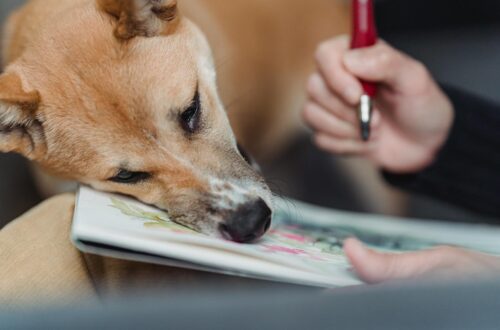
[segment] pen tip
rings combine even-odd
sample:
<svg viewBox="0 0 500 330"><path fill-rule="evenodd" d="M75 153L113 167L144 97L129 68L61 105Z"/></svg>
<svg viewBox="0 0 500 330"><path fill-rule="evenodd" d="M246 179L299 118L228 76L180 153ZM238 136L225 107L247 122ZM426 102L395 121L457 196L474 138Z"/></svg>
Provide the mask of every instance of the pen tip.
<svg viewBox="0 0 500 330"><path fill-rule="evenodd" d="M369 140L370 134L370 127L369 123L367 123L363 122L362 124L361 122L361 136L363 140L365 142Z"/></svg>

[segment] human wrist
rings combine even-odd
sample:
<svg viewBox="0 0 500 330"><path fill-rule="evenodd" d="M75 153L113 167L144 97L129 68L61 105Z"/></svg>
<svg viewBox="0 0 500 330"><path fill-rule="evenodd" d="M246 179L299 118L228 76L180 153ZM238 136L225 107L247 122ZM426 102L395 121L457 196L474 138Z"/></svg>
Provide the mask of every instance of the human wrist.
<svg viewBox="0 0 500 330"><path fill-rule="evenodd" d="M440 124L436 130L434 135L429 141L427 145L428 149L428 153L429 163L427 166L431 165L436 159L437 156L444 146L449 138L455 119L455 113L453 105L451 101L445 93L438 87L439 97L440 101L436 103L438 103L439 115L434 115L436 122L440 122Z"/></svg>
<svg viewBox="0 0 500 330"><path fill-rule="evenodd" d="M406 122L408 138L414 141L414 155L415 165L414 172L424 169L432 164L436 159L439 153L445 145L450 135L455 120L454 105L448 96L434 80L428 72L428 77L422 80L427 82L417 95L413 95L413 98L419 100L411 106L418 111L418 115L409 116Z"/></svg>

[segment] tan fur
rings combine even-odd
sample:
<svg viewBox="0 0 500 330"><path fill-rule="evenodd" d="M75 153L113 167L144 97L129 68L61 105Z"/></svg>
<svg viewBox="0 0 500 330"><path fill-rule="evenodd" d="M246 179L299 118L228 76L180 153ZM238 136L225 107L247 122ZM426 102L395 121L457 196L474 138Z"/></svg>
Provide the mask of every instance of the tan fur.
<svg viewBox="0 0 500 330"><path fill-rule="evenodd" d="M40 96L38 92L34 91L27 92L23 88L21 79L16 74L6 73L0 81L0 102L2 102L12 111L4 111L0 116L0 121L5 125L9 125L10 122L16 123L14 122L26 123L30 121L34 116L40 101Z"/></svg>
<svg viewBox="0 0 500 330"><path fill-rule="evenodd" d="M339 34L346 33L350 30L349 8L348 2L343 0L200 0L184 0L179 3L182 12L196 22L207 35L213 49L218 71L221 96L228 108L228 113L234 130L241 143L260 159L266 160L271 158L297 133L300 126L299 111L305 100L305 85L307 77L314 68L314 52L320 42Z"/></svg>
<svg viewBox="0 0 500 330"><path fill-rule="evenodd" d="M40 99L39 93L35 91L26 91L19 76L11 72L7 72L0 78L0 103L3 109L0 113L0 145L4 152L15 152L23 154L30 159L35 159L41 156L46 149L43 143L43 133L38 122L36 113Z"/></svg>
<svg viewBox="0 0 500 330"><path fill-rule="evenodd" d="M180 12L195 22L207 36L213 50L219 78L218 80L222 99L227 106L232 125L240 141L253 153L261 157L269 156L294 133L299 121L297 113L304 96L303 86L307 75L313 68L313 56L315 48L319 42L334 35L347 32L349 28L348 7L345 1L337 0L314 0L310 1L292 0L230 0L185 0L180 3ZM35 37L37 27L53 21L52 17L58 17L71 8L75 9L79 3L88 3L89 0L62 1L58 0L33 1L20 12L13 15L8 25L15 33L10 33L12 42L4 50L6 62L10 62L23 51L28 39ZM18 16L23 16L22 20L27 24L18 29L11 26L17 26ZM109 9L117 15L118 9Z"/></svg>
<svg viewBox="0 0 500 330"><path fill-rule="evenodd" d="M8 94L0 100L0 112L8 121L1 122L0 151L15 151L25 155L56 175L88 184L98 189L126 194L168 210L174 219L195 229L211 234L217 234L219 224L224 221L229 210L236 211L238 205L260 198L270 203L270 193L263 181L237 151L236 142L217 92L210 49L204 37L196 26L187 19L172 19L165 21L176 26L173 33L165 34L165 29L149 30L145 36L140 28L126 39L116 38L116 30L122 22L92 1L57 1L33 0L9 21L13 26L6 49L7 73L0 77L0 86L10 86L11 81L20 82L17 89L5 88L0 94ZM197 89L201 96L203 129L189 137L179 123L180 115L191 103ZM110 181L121 169L151 173L151 179L137 184L121 184ZM27 113L24 90L35 91L41 97L32 109L29 120L23 118ZM221 203L222 195L215 189L223 182L230 182L234 188L227 189L226 195L234 198L234 203ZM141 0L143 5L136 8L134 17L142 17L142 11L151 1ZM151 23L159 12L151 8L152 16L144 21ZM24 114L15 118L10 113ZM167 15L160 10L159 15Z"/></svg>
<svg viewBox="0 0 500 330"><path fill-rule="evenodd" d="M212 235L227 212L224 208L233 207L239 202L259 197L270 203L270 193L262 179L240 156L223 104L228 104L230 117L239 139L261 155L267 155L297 130L298 119L288 111L294 105L297 110L303 96L302 87L306 75L312 68L313 51L319 40L347 30L346 7L333 0L300 1L296 0L183 0L178 13L175 0L31 0L10 18L6 31L3 58L7 73L0 77L0 92L9 96L0 99L0 114L14 111L8 105L17 104L15 111L30 118L0 124L0 151L16 151L34 160L48 171L58 176L86 183L98 189L126 194L166 209L180 222ZM189 138L179 125L179 114L189 106L198 87L202 103L202 130ZM152 179L136 185L123 185L109 181L121 168L151 173ZM214 61L218 69L223 102L219 96L215 80ZM216 53L213 60L209 44ZM208 41L198 27L208 35Z"/></svg>
<svg viewBox="0 0 500 330"><path fill-rule="evenodd" d="M145 6L141 7L141 0L124 0L120 1L110 0L99 0L98 4L104 11L112 15L118 20L118 24L115 30L115 36L120 39L127 40L139 36L144 36L148 37L158 35L167 35L174 32L180 19L177 10L177 0L171 0L151 1Z"/></svg>

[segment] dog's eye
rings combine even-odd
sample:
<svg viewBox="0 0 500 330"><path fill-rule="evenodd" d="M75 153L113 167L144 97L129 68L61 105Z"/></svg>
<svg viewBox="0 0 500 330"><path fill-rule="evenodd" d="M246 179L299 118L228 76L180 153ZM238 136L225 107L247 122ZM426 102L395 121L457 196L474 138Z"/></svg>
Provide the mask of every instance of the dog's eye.
<svg viewBox="0 0 500 330"><path fill-rule="evenodd" d="M150 178L152 176L148 173L144 172L134 172L121 169L116 176L113 177L109 179L111 181L116 183L129 184L135 184L146 180Z"/></svg>
<svg viewBox="0 0 500 330"><path fill-rule="evenodd" d="M199 127L200 123L200 114L201 110L200 97L198 90L193 99L191 104L185 111L180 114L180 119L181 125L184 130L189 133L193 133L197 131Z"/></svg>

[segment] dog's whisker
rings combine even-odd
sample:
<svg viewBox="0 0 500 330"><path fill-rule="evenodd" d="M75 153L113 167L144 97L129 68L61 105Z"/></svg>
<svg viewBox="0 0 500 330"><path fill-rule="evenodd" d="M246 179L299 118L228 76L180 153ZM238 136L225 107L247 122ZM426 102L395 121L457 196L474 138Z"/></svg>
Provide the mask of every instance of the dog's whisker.
<svg viewBox="0 0 500 330"><path fill-rule="evenodd" d="M284 180L280 179L266 178L266 182L271 189L271 190L273 193L274 194L278 194L280 197L284 195L284 186L286 186L286 182Z"/></svg>

